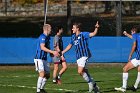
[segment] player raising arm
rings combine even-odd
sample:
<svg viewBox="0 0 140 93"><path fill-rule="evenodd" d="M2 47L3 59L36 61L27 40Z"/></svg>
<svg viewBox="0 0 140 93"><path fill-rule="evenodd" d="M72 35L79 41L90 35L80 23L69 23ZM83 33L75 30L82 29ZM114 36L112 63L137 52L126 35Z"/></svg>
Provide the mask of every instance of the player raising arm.
<svg viewBox="0 0 140 93"><path fill-rule="evenodd" d="M81 32L81 23L74 23L72 28L73 34L71 38L70 44L66 47L67 48L63 50L62 53L63 54L69 50L70 50L73 45L75 46L76 55L78 67L78 72L87 82L89 86L89 92L92 92L94 90L95 93L99 93L99 89L94 80L95 79L91 79L91 77L89 73L88 72L87 65L87 61L90 56L91 58L91 54L90 51L88 47L88 39L91 37L95 36L97 34L99 26L98 21L97 22L95 26L95 30L94 28L93 32L89 33L90 32Z"/></svg>
<svg viewBox="0 0 140 93"><path fill-rule="evenodd" d="M54 55L55 56L59 56L59 53L56 51L54 51L50 50L50 36L49 36L51 32L51 25L47 24L46 23L43 27L43 34L40 35L38 39L37 46L36 54L34 60L35 65L36 69L37 72L38 70L39 75L37 83L37 93L46 93L44 89L43 89L46 83L47 79L49 79L50 75L50 70L49 65L47 61L47 53L50 53Z"/></svg>
<svg viewBox="0 0 140 93"><path fill-rule="evenodd" d="M138 28L137 27L133 27L131 31L131 34L133 35L131 35L126 32L124 32L124 36L125 35L134 40L132 48L130 54L129 53L128 63L124 66L123 71L123 83L122 87L118 88L115 88L115 90L125 92L127 87L128 73L128 71L136 67L138 67L138 71L137 78L134 85L131 89L134 91L136 91L139 83L140 81L140 33L138 33ZM136 52L136 56L133 60L132 57L132 56L135 51Z"/></svg>
<svg viewBox="0 0 140 93"><path fill-rule="evenodd" d="M132 34L133 36L136 32L136 28L134 26L131 30L131 35L129 34L125 31L123 33L124 35L132 39L133 38Z"/></svg>

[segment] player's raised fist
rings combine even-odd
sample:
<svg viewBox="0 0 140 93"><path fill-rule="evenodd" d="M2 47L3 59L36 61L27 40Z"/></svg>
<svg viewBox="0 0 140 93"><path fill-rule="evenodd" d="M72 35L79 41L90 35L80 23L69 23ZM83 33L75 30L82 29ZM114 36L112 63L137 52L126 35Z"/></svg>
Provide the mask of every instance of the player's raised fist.
<svg viewBox="0 0 140 93"><path fill-rule="evenodd" d="M95 27L98 28L99 28L99 25L97 20Z"/></svg>
<svg viewBox="0 0 140 93"><path fill-rule="evenodd" d="M122 34L127 35L127 32L125 31L122 32L124 33Z"/></svg>

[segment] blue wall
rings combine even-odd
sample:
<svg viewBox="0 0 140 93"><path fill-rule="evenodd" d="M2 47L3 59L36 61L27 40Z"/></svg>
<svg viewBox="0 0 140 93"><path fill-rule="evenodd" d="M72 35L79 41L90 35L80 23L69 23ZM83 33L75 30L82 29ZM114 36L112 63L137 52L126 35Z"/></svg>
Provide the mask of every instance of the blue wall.
<svg viewBox="0 0 140 93"><path fill-rule="evenodd" d="M126 37L94 37L89 40L89 45L92 55L92 56L89 60L89 62L127 62L128 56L131 49L132 40ZM0 64L31 64L33 63L33 59L35 54L36 44L36 38L0 38ZM75 56L75 52L74 47L69 51L65 54L65 55L67 62L73 62L73 64L76 60ZM65 37L63 38L64 42L64 47L65 47L69 44L70 38L71 37ZM51 58L49 58L49 62L51 62ZM53 39L54 38L51 38L51 42ZM51 45L52 47L52 42Z"/></svg>

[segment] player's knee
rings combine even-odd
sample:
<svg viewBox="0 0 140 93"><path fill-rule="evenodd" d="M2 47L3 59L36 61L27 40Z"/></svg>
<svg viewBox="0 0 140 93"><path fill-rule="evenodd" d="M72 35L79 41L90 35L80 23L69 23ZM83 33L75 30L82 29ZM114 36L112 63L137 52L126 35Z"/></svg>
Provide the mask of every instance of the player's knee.
<svg viewBox="0 0 140 93"><path fill-rule="evenodd" d="M65 69L63 70L67 70L67 66L62 67Z"/></svg>
<svg viewBox="0 0 140 93"><path fill-rule="evenodd" d="M138 72L140 72L140 66L138 66Z"/></svg>
<svg viewBox="0 0 140 93"><path fill-rule="evenodd" d="M83 71L78 70L78 74L82 75L83 73Z"/></svg>
<svg viewBox="0 0 140 93"><path fill-rule="evenodd" d="M124 74L125 73L129 71L128 70L125 66L123 69Z"/></svg>
<svg viewBox="0 0 140 93"><path fill-rule="evenodd" d="M54 67L54 70L57 71L58 71L58 67Z"/></svg>
<svg viewBox="0 0 140 93"><path fill-rule="evenodd" d="M39 77L43 77L41 78L45 77L45 73L46 72L42 71L39 73Z"/></svg>

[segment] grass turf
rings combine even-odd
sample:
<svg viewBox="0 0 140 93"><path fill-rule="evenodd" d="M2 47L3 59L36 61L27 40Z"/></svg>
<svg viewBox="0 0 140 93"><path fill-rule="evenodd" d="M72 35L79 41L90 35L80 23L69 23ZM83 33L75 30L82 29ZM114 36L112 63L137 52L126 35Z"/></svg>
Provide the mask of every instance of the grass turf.
<svg viewBox="0 0 140 93"><path fill-rule="evenodd" d="M0 93L36 93L36 85L38 74L34 69L34 66L0 66ZM102 93L120 93L116 91L115 92L114 87L120 87L122 83L121 81L122 79L122 71L123 65L121 64L98 64L90 64L89 67L89 71L91 75L95 80L100 88L101 92ZM69 64L68 69L64 74L61 79L62 79L62 85L58 85L52 84L52 67L51 70L51 77L47 82L45 89L47 92L48 93L87 93L88 89L88 85L87 84L83 79L82 77L77 74L77 66L75 65L70 65ZM129 72L128 86L132 86L135 82L137 75L137 69L134 69ZM132 93L132 91L128 89L127 92L128 93ZM138 89L136 93L140 93L140 89Z"/></svg>

